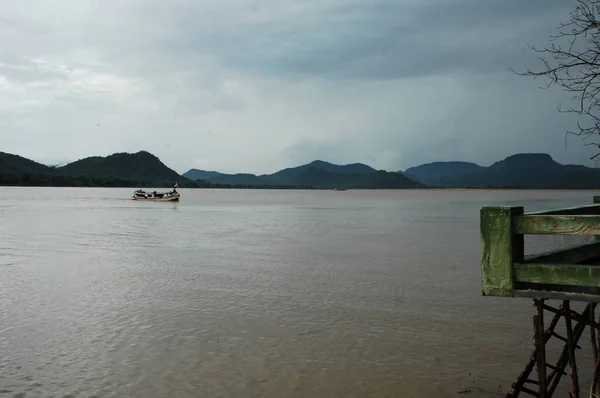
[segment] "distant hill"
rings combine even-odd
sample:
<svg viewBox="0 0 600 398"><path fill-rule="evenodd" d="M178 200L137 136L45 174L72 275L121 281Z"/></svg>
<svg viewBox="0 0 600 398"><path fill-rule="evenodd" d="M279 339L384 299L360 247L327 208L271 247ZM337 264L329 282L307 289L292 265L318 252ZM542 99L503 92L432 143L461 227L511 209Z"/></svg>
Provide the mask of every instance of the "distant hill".
<svg viewBox="0 0 600 398"><path fill-rule="evenodd" d="M423 188L424 185L409 179L401 173L395 173L383 171L375 171L368 173L359 173L361 172L347 173L333 172L315 167L310 167L294 176L293 183L297 185L305 185L312 186L316 188L327 189L339 187L340 188L367 189L395 189L418 188Z"/></svg>
<svg viewBox="0 0 600 398"><path fill-rule="evenodd" d="M531 153L529 154L518 154L510 156L503 160L495 163L482 171L454 179L451 184L460 186L486 188L485 187L495 188L502 187L552 189L591 189L600 187L600 170L578 166L565 166L554 161L549 154Z"/></svg>
<svg viewBox="0 0 600 398"><path fill-rule="evenodd" d="M221 175L223 173L221 173L214 171L208 171L196 169L191 169L188 171L181 175L193 181L198 180L207 180L207 179Z"/></svg>
<svg viewBox="0 0 600 398"><path fill-rule="evenodd" d="M298 173L291 176L291 183L299 185L304 185L313 186L316 188L324 188L343 187L350 188L353 184L362 174L358 173L338 173L315 167L310 167L303 169Z"/></svg>
<svg viewBox="0 0 600 398"><path fill-rule="evenodd" d="M229 184L259 187L275 186L284 187L296 186L323 189L339 188L368 189L395 189L437 187L456 188L521 188L544 189L591 189L600 187L600 170L578 165L563 165L553 160L550 155L542 153L522 153L510 156L487 167L470 162L456 161L433 162L410 168L402 172L394 173L376 170L370 166L358 163L343 165L337 165L319 160L303 165L286 169L270 174L257 175L244 173L236 174L226 174L213 171L211 175L202 174L209 183L218 184Z"/></svg>
<svg viewBox="0 0 600 398"><path fill-rule="evenodd" d="M358 180L358 176L374 173L376 170L369 166L360 163L356 163L345 165L338 165L320 160L316 160L311 163L291 168L287 168L272 174L257 175L245 173L231 174L227 174L214 171L208 171L192 169L185 173L184 176L190 178L201 178L211 183L258 186L310 186L314 188L330 188L338 186L342 186L351 187Z"/></svg>
<svg viewBox="0 0 600 398"><path fill-rule="evenodd" d="M296 177L302 173L307 171L312 168L326 171L331 173L342 174L367 174L375 172L376 170L369 166L360 163L356 163L344 165L337 165L320 160L316 160L311 163L291 168L287 168L272 174L266 175L261 175L260 177L274 184L293 184Z"/></svg>
<svg viewBox="0 0 600 398"><path fill-rule="evenodd" d="M407 177L424 184L433 185L440 185L444 180L452 179L477 172L486 168L471 162L455 161L439 161L425 164L407 169L402 173Z"/></svg>
<svg viewBox="0 0 600 398"><path fill-rule="evenodd" d="M16 155L3 152L0 152L0 174L9 174L14 175L24 173L52 173L52 168L29 159Z"/></svg>
<svg viewBox="0 0 600 398"><path fill-rule="evenodd" d="M271 182L254 174L245 173L229 174L212 171L207 171L195 169L190 169L189 171L183 174L183 176L192 180L202 180L213 183L218 184L263 186L272 185Z"/></svg>
<svg viewBox="0 0 600 398"><path fill-rule="evenodd" d="M16 155L0 152L0 185L47 186L87 186L110 187L137 187L141 186L170 187L176 181L183 187L220 187L217 185L200 180L195 182L181 176L161 162L156 156L144 151L133 154L125 153L119 153L104 157L90 157L73 162L61 167L53 167L44 165Z"/></svg>
<svg viewBox="0 0 600 398"><path fill-rule="evenodd" d="M219 184L242 185L251 185L260 186L269 185L269 182L253 174L240 173L238 174L219 174L211 177L205 178L205 180L214 183Z"/></svg>
<svg viewBox="0 0 600 398"><path fill-rule="evenodd" d="M182 176L173 170L169 168L154 155L145 151L141 151L132 154L128 153L117 153L104 157L98 156L85 158L68 164L55 170L64 175L79 176L88 176L100 178L117 178L132 181L146 181L156 183L168 183L173 184L175 181L182 180Z"/></svg>
<svg viewBox="0 0 600 398"><path fill-rule="evenodd" d="M406 189L427 188L427 186L411 179L400 173L380 170L368 175L364 174L360 176L355 183L356 188L369 189Z"/></svg>
<svg viewBox="0 0 600 398"><path fill-rule="evenodd" d="M98 156L82 159L60 167L50 167L17 155L0 152L0 185L45 186L170 187L176 181L183 187L240 188L305 188L328 189L337 188L360 189L406 189L436 187L459 188L518 188L541 189L600 189L600 170L579 165L563 165L555 161L550 155L542 153L521 153L510 156L487 167L467 162L435 162L409 168L404 173L381 171L360 163L337 165L319 160L303 165L285 169L271 174L257 175L245 173L230 174L192 169L186 172L186 176L203 177L192 180L179 174L167 166L156 156L144 150L136 153L118 153L104 157Z"/></svg>
<svg viewBox="0 0 600 398"><path fill-rule="evenodd" d="M183 175L188 176L202 176L209 183L243 185L259 187L275 186L280 187L310 187L318 189L347 188L361 189L366 188L387 188L391 189L402 188L413 188L424 187L424 185L411 180L400 173L389 173L385 171L377 171L372 167L359 163L343 165L337 165L317 159L311 163L291 168L287 168L272 174L257 175L244 173L234 174L227 174L216 172L208 172L200 170L195 171L191 170Z"/></svg>
<svg viewBox="0 0 600 398"><path fill-rule="evenodd" d="M554 161L549 154L541 153L521 153L519 154L511 155L503 160L496 162L487 168L489 170L502 170L504 169L513 171L520 170L526 170L530 171L537 170L556 171L560 171L564 166Z"/></svg>
<svg viewBox="0 0 600 398"><path fill-rule="evenodd" d="M600 170L579 165L563 165L553 160L550 155L542 153L523 153L510 156L487 167L472 167L476 171L469 173L438 173L437 176L445 175L437 180L433 178L428 180L430 185L442 187L460 188L520 188L543 189L594 189L600 187ZM411 169L418 171L422 165ZM408 174L409 169L404 174Z"/></svg>

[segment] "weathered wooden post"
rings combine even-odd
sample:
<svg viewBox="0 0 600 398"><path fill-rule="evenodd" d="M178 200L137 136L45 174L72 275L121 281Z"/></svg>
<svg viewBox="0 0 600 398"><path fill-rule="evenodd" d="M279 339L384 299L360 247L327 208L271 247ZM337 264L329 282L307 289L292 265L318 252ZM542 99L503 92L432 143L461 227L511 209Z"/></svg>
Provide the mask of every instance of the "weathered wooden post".
<svg viewBox="0 0 600 398"><path fill-rule="evenodd" d="M528 297L533 299L537 309L534 319L535 350L525 368L506 397L516 397L522 392L538 397L552 397L568 364L572 383L572 397L579 397L579 376L575 353L578 342L586 326L590 326L595 358L599 358L595 332L600 326L595 319L594 310L600 299L600 196L595 196L593 205L524 214L523 207L482 207L480 223L482 245L481 262L481 287L483 296L516 297ZM590 242L532 255L524 256L524 238L526 234L565 235L587 235L595 238ZM552 336L564 343L562 353L554 365L546 362L546 344ZM588 303L580 314L571 308L571 301ZM565 335L559 335L555 330L562 316L565 321ZM554 315L547 328L544 328L544 310ZM562 299L562 304L557 308L550 306L545 300ZM593 379L600 378L600 361L598 359ZM537 368L537 379L530 378L534 368ZM596 392L595 380L590 391Z"/></svg>
<svg viewBox="0 0 600 398"><path fill-rule="evenodd" d="M480 224L482 243L482 292L484 296L513 296L513 264L524 260L524 242L523 235L514 234L514 217L522 215L524 211L523 207L482 207L481 212L481 220Z"/></svg>

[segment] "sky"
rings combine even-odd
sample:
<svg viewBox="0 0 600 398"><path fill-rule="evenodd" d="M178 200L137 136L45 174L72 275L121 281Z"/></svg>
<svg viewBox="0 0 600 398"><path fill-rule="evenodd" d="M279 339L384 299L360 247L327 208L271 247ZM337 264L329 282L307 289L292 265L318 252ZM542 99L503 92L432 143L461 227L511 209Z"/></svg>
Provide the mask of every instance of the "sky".
<svg viewBox="0 0 600 398"><path fill-rule="evenodd" d="M558 104L569 105L569 95L559 89L541 90L542 81L519 76L508 69L540 68L540 62L527 44L546 46L560 22L567 22L576 0L169 0L38 0L0 1L0 151L15 153L48 165L72 161L85 157L148 150L180 174L192 168L228 172L267 173L319 159L339 164L362 162L378 169L396 171L427 162L443 160L472 161L485 166L518 152L546 152L559 162L592 165L593 150L576 137L565 140L565 132L577 128L575 116L557 112Z"/></svg>

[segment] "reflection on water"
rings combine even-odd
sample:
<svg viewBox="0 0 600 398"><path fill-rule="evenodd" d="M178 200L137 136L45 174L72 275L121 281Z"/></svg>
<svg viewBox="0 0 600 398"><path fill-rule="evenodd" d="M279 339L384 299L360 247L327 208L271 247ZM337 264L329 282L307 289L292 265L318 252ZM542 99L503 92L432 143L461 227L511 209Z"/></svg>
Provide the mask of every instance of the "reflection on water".
<svg viewBox="0 0 600 398"><path fill-rule="evenodd" d="M591 202L592 192L444 191L281 191L183 190L181 203L141 203L129 200L129 189L40 189L0 188L0 396L115 397L337 397L367 397L456 396L460 388L471 387L473 396L492 396L489 392L506 391L522 369L533 346L530 320L533 312L527 300L480 297L479 243L479 207L490 204L525 204L527 210L570 206ZM537 249L561 242L532 240Z"/></svg>

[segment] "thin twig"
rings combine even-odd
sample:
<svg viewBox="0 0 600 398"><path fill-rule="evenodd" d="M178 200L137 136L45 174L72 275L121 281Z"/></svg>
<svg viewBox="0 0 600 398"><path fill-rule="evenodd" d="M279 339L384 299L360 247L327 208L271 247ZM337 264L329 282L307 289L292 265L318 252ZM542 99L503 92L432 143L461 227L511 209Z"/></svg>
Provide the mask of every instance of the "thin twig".
<svg viewBox="0 0 600 398"><path fill-rule="evenodd" d="M532 51L541 55L540 60L542 64L541 70L537 71L527 68L525 72L518 72L511 68L514 73L524 76L547 78L547 83L540 87L545 89L555 86L559 86L565 91L573 94L572 99L576 105L565 109L558 107L558 112L576 113L588 120L586 126L577 121L578 132L569 131L567 134L585 137L596 134L600 134L600 0L578 0L574 9L570 14L570 22L562 23L558 26L558 34L550 36L551 45L544 48L539 48L533 45L529 46Z"/></svg>

